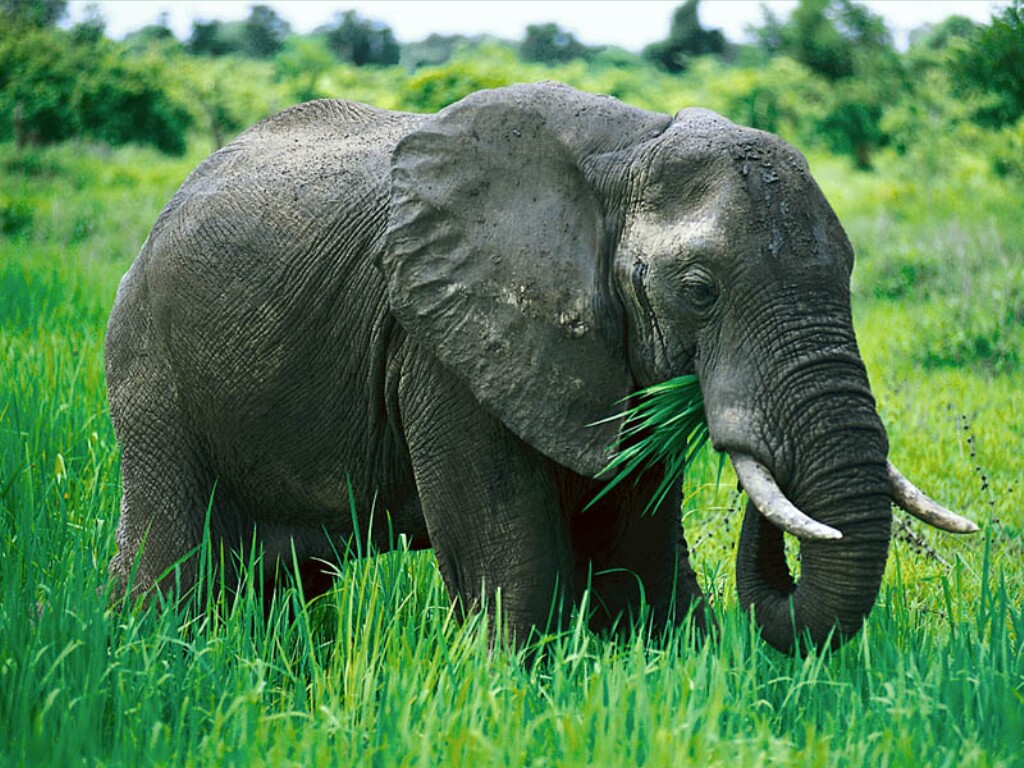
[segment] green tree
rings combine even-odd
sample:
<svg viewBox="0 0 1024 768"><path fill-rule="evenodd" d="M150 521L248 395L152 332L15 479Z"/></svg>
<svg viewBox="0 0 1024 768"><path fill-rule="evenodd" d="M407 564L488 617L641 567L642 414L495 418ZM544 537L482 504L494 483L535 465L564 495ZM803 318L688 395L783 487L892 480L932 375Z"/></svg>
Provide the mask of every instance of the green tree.
<svg viewBox="0 0 1024 768"><path fill-rule="evenodd" d="M149 41L161 41L174 39L174 35L169 25L169 12L163 11L158 16L154 23L146 25L127 36L127 38L136 37Z"/></svg>
<svg viewBox="0 0 1024 768"><path fill-rule="evenodd" d="M8 18L8 24L12 20L16 23L23 23L30 26L41 27L54 26L66 16L67 8L67 0L0 0L0 15Z"/></svg>
<svg viewBox="0 0 1024 768"><path fill-rule="evenodd" d="M203 21L198 19L193 21L191 33L185 48L194 55L218 57L242 52L245 44L243 24L239 22L231 23L225 23L218 20Z"/></svg>
<svg viewBox="0 0 1024 768"><path fill-rule="evenodd" d="M298 101L308 101L324 96L318 89L317 83L336 61L327 47L323 38L318 36L303 37L293 36L286 40L283 50L274 59L274 73L276 81L290 84Z"/></svg>
<svg viewBox="0 0 1024 768"><path fill-rule="evenodd" d="M865 61L878 58L895 59L891 37L883 19L863 6L849 0L801 0L788 19L783 23L766 8L762 27L753 29L759 44L771 55L786 54L832 82L864 73Z"/></svg>
<svg viewBox="0 0 1024 768"><path fill-rule="evenodd" d="M128 51L140 55L152 49L158 49L167 50L179 48L180 45L169 26L169 16L167 12L160 12L155 23L146 25L139 29L127 35L124 40L125 45Z"/></svg>
<svg viewBox="0 0 1024 768"><path fill-rule="evenodd" d="M802 0L792 13L789 24L783 26L783 51L819 74L832 81L854 75L854 41L845 37L828 13L836 7L832 0Z"/></svg>
<svg viewBox="0 0 1024 768"><path fill-rule="evenodd" d="M76 135L82 128L71 100L82 61L73 48L65 44L56 31L39 28L18 28L13 26L0 33L0 139L13 138L18 146L58 142Z"/></svg>
<svg viewBox="0 0 1024 768"><path fill-rule="evenodd" d="M469 37L457 34L453 35L441 35L433 33L423 40L407 44L401 45L401 64L410 70L415 70L425 66L434 66L442 64L450 60L457 50L463 47L479 45L482 41L480 37Z"/></svg>
<svg viewBox="0 0 1024 768"><path fill-rule="evenodd" d="M960 15L952 15L939 22L925 24L911 31L909 35L909 44L910 50L944 51L955 41L963 41L968 40L980 29L980 25L968 18Z"/></svg>
<svg viewBox="0 0 1024 768"><path fill-rule="evenodd" d="M513 82L534 79L521 72L528 67L519 61L516 50L501 42L490 42L473 49L460 51L449 61L441 65L422 68L402 83L398 108L419 112L435 112L455 102L476 91L504 86Z"/></svg>
<svg viewBox="0 0 1024 768"><path fill-rule="evenodd" d="M390 27L382 22L362 18L354 11L347 11L335 16L333 23L316 31L323 33L328 47L340 60L349 62L357 66L374 65L386 66L398 64L400 55L400 48Z"/></svg>
<svg viewBox="0 0 1024 768"><path fill-rule="evenodd" d="M982 27L972 20L962 16L953 15L937 23L924 24L912 30L909 35L909 47L902 59L904 67L913 84L914 92L920 95L926 81L933 78L937 69L941 69L948 75L952 52L967 46ZM948 82L943 80L943 90L948 91Z"/></svg>
<svg viewBox="0 0 1024 768"><path fill-rule="evenodd" d="M770 55L787 55L831 83L830 95L831 107L818 123L821 135L833 151L851 155L859 168L871 168L873 152L885 144L888 138L882 127L882 118L886 107L897 100L903 87L902 68L883 19L852 0L802 0L784 23L765 9L763 27L753 30L759 46Z"/></svg>
<svg viewBox="0 0 1024 768"><path fill-rule="evenodd" d="M993 18L990 25L982 28L963 46L958 49L952 60L953 77L958 89L965 94L980 94L984 100L975 117L985 125L996 127L1012 123L1024 116L1024 0L1014 0L1002 12Z"/></svg>
<svg viewBox="0 0 1024 768"><path fill-rule="evenodd" d="M290 24L278 15L271 7L264 5L255 5L251 8L249 17L244 21L244 52L249 56L255 58L269 58L275 55L283 48L285 40L291 32Z"/></svg>
<svg viewBox="0 0 1024 768"><path fill-rule="evenodd" d="M692 57L706 55L722 55L726 50L726 40L720 29L707 30L701 26L698 13L699 0L687 0L684 4L676 8L671 19L668 39L647 46L643 52L643 56L667 71L674 73L685 71L689 67Z"/></svg>
<svg viewBox="0 0 1024 768"><path fill-rule="evenodd" d="M72 27L70 33L72 42L78 45L94 45L105 36L106 23L96 3L90 3L85 8L83 20Z"/></svg>
<svg viewBox="0 0 1024 768"><path fill-rule="evenodd" d="M573 34L553 23L526 26L525 37L519 47L520 56L524 61L551 64L565 62L579 58L588 59L595 50L578 41Z"/></svg>
<svg viewBox="0 0 1024 768"><path fill-rule="evenodd" d="M170 95L174 100L187 106L196 133L208 140L212 149L217 149L231 140L240 131L296 101L288 88L269 81L266 62L239 56L201 57L182 55L173 61L173 76L166 81Z"/></svg>
<svg viewBox="0 0 1024 768"><path fill-rule="evenodd" d="M186 148L185 133L191 122L189 114L185 108L168 97L163 84L170 76L162 56L130 57L115 48L107 48L102 57L79 75L73 98L83 135L115 146L132 142L152 145L168 154L182 155Z"/></svg>
<svg viewBox="0 0 1024 768"><path fill-rule="evenodd" d="M18 144L56 142L79 136L116 145L131 142L151 144L168 153L181 154L185 148L185 134L191 119L184 107L168 95L166 84L171 78L161 53L142 58L128 55L128 47L102 38L91 45L74 45L71 33L51 28L29 28L0 34L0 139L13 137Z"/></svg>

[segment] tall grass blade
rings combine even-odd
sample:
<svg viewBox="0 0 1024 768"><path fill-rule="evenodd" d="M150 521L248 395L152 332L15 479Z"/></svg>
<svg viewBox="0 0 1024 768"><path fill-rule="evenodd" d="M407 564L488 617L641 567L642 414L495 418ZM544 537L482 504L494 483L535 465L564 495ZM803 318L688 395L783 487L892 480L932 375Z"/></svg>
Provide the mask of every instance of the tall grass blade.
<svg viewBox="0 0 1024 768"><path fill-rule="evenodd" d="M703 397L696 375L684 375L645 388L622 401L635 403L621 413L600 423L622 418L623 427L615 447L616 455L600 474L613 476L605 486L584 508L590 508L630 476L635 486L645 472L661 468L664 476L645 507L644 514L653 513L680 482L684 473L709 440Z"/></svg>

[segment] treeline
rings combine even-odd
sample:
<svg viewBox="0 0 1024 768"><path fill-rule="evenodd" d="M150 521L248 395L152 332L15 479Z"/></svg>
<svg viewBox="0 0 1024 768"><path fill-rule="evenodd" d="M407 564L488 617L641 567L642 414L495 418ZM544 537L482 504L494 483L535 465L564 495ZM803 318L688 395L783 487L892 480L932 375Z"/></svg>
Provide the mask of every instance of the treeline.
<svg viewBox="0 0 1024 768"><path fill-rule="evenodd" d="M870 168L885 147L938 165L949 151L976 151L999 175L1024 175L1024 0L1013 0L982 26L958 15L913 31L908 52L898 52L883 19L852 0L803 0L786 19L767 11L750 30L751 44L739 44L700 24L697 0L687 0L675 10L666 37L637 54L613 47L589 47L555 24L528 25L521 40L436 35L400 46L388 25L346 11L309 35L299 35L268 5L254 5L243 21L196 20L187 39L176 39L164 18L116 42L106 38L104 21L94 6L68 30L57 26L66 12L66 0L0 0L0 139L24 146L78 138L116 145L131 142L154 145L166 153L184 153L189 141L207 139L218 147L248 124L293 103L321 97L353 98L400 110L434 111L477 89L548 78L612 95L639 106L668 112L695 103L720 111L739 123L779 133L804 148L818 147L850 156L860 168Z"/></svg>

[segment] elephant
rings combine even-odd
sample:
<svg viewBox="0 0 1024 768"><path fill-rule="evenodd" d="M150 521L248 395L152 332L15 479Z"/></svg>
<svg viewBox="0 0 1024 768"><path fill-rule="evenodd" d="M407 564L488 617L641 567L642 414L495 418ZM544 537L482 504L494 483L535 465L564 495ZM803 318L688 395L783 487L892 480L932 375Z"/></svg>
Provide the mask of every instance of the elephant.
<svg viewBox="0 0 1024 768"><path fill-rule="evenodd" d="M799 152L774 135L739 126L708 110L687 107L670 117L549 81L476 92L432 115L400 113L342 100L315 100L264 119L201 163L171 198L119 286L107 329L105 353L110 412L121 450L122 500L110 575L118 594L140 598L196 586L198 550L204 539L239 558L256 551L265 579L294 561L313 594L330 587L330 565L357 537L374 551L433 548L448 594L461 611L497 610L514 645L565 626L583 604L592 628L620 626L640 615L657 627L690 621L707 628L707 602L690 562L677 488L651 512L644 509L665 471L654 467L590 504L602 488L622 425L621 403L643 387L687 374L699 380L712 446L729 457L748 496L736 556L738 596L768 644L790 653L803 646L837 646L858 631L876 599L887 558L893 502L943 528L964 533L977 527L925 497L889 463L887 440L855 338L850 306L851 244ZM784 530L800 536L801 576L794 582L784 558Z"/></svg>

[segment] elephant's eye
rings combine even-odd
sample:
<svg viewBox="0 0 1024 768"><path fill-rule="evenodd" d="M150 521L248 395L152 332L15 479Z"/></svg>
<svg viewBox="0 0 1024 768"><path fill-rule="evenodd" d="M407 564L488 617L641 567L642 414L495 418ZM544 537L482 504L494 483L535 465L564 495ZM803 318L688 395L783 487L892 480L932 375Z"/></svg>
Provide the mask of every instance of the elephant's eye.
<svg viewBox="0 0 1024 768"><path fill-rule="evenodd" d="M719 290L716 281L708 274L702 270L695 270L684 278L682 286L683 298L690 309L700 314L704 314L710 311L714 305L719 295Z"/></svg>

